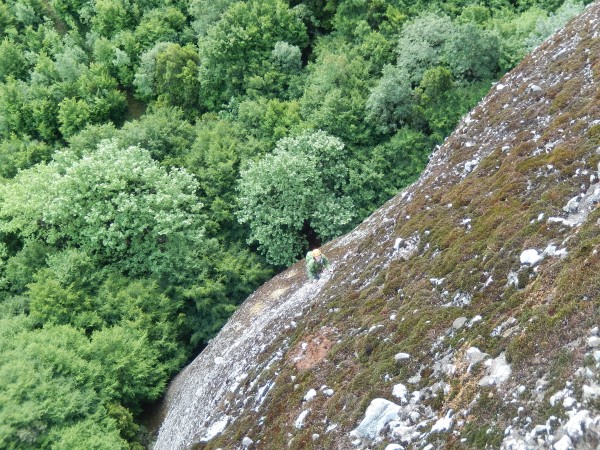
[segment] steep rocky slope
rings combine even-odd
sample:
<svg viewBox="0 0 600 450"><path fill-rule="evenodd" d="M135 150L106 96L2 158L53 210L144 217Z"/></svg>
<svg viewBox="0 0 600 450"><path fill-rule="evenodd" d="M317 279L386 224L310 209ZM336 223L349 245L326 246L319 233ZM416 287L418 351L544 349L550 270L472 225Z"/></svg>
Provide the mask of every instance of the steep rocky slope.
<svg viewBox="0 0 600 450"><path fill-rule="evenodd" d="M595 207L600 194L600 3L595 3L504 77L436 152L419 180L381 208L351 233L325 246L334 270L316 284L307 280L300 262L264 285L245 302L206 350L173 381L164 404L165 415L155 449L276 449L527 448L600 448L600 210Z"/></svg>

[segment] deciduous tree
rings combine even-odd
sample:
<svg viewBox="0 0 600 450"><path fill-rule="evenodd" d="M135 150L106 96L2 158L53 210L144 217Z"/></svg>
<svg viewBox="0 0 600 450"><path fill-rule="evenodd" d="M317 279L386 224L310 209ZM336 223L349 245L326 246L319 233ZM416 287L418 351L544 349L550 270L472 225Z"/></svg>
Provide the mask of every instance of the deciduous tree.
<svg viewBox="0 0 600 450"><path fill-rule="evenodd" d="M377 130L383 133L388 133L394 131L410 117L414 107L414 97L409 78L409 74L401 68L388 65L383 68L383 75L376 86L371 89L371 93L366 103L367 120L376 124Z"/></svg>
<svg viewBox="0 0 600 450"><path fill-rule="evenodd" d="M251 164L241 173L239 221L250 224L251 240L258 242L259 248L272 264L290 264L308 245L307 238L314 232L318 238L324 241L344 231L354 216L351 199L345 194L348 172L344 159L345 155L344 145L339 139L320 131L280 140L273 153Z"/></svg>
<svg viewBox="0 0 600 450"><path fill-rule="evenodd" d="M199 265L193 254L202 241L202 217L196 191L198 186L194 178L184 170L173 169L169 172L152 160L148 151L136 147L120 148L113 142L104 142L92 153L72 162L55 163L23 171L10 183L1 187L0 230L16 233L24 238L38 239L59 247L69 246L82 249L94 257L99 264L110 264L129 274L152 274L178 278L183 277Z"/></svg>
<svg viewBox="0 0 600 450"><path fill-rule="evenodd" d="M281 0L252 0L246 3L240 2L231 5L217 23L209 29L207 36L200 40L200 68L201 100L208 109L219 107L234 97L243 95L247 79L264 75L271 69L270 58L276 44L283 41L303 49L308 41L306 29L300 17Z"/></svg>

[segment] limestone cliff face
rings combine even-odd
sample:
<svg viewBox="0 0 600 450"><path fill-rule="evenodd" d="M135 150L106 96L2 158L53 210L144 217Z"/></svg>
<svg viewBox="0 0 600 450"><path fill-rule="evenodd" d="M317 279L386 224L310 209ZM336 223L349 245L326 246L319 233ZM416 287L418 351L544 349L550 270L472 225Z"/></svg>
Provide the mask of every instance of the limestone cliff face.
<svg viewBox="0 0 600 450"><path fill-rule="evenodd" d="M494 86L488 96L459 125L457 129L434 154L419 180L386 204L352 232L324 247L334 269L315 284L307 280L301 262L273 279L248 298L206 350L173 381L164 404L165 415L155 449L270 449L533 448L600 448L600 212L595 205L600 196L600 3L594 3L560 32L550 38Z"/></svg>

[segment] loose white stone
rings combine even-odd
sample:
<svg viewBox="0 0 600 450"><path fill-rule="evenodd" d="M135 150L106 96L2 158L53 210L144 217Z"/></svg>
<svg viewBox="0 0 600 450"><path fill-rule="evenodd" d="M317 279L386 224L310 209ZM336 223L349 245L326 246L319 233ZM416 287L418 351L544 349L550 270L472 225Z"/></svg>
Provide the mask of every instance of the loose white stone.
<svg viewBox="0 0 600 450"><path fill-rule="evenodd" d="M474 347L471 347L466 350L465 356L470 366L472 366L480 362L489 356L486 352L481 352L478 348Z"/></svg>
<svg viewBox="0 0 600 450"><path fill-rule="evenodd" d="M202 442L207 442L211 440L215 437L223 432L227 426L230 418L229 416L225 415L215 422L211 424L206 433L201 439Z"/></svg>
<svg viewBox="0 0 600 450"><path fill-rule="evenodd" d="M472 298L470 294L462 292L458 292L454 297L450 303L446 304L443 305L446 306L453 306L462 307L467 306L471 304Z"/></svg>
<svg viewBox="0 0 600 450"><path fill-rule="evenodd" d="M510 365L506 361L505 352L496 358L492 360L488 360L485 364L489 367L489 374L481 379L478 384L481 386L486 386L499 385L508 380L509 376L510 378L511 370Z"/></svg>
<svg viewBox="0 0 600 450"><path fill-rule="evenodd" d="M482 321L482 316L478 315L477 315L471 319L468 324L468 327L472 327L475 323Z"/></svg>
<svg viewBox="0 0 600 450"><path fill-rule="evenodd" d="M312 440L315 441L319 439L320 435L315 433L315 434L312 435Z"/></svg>
<svg viewBox="0 0 600 450"><path fill-rule="evenodd" d="M537 250L533 249L528 249L524 251L523 251L520 256L520 260L521 264L528 264L532 266L540 262L543 258L543 256L539 254Z"/></svg>
<svg viewBox="0 0 600 450"><path fill-rule="evenodd" d="M593 381L591 385L584 385L582 389L583 391L583 399L585 400L596 399L600 397L600 385L599 385L594 382Z"/></svg>
<svg viewBox="0 0 600 450"><path fill-rule="evenodd" d="M567 436L565 435L558 441L552 446L553 450L571 450L572 448L572 443L571 439Z"/></svg>
<svg viewBox="0 0 600 450"><path fill-rule="evenodd" d="M600 347L600 337L594 336L592 336L587 339L587 343L588 347L595 348Z"/></svg>
<svg viewBox="0 0 600 450"><path fill-rule="evenodd" d="M576 197L571 198L563 208L564 211L572 213L576 212L579 207L580 203L580 197L578 196L574 196Z"/></svg>
<svg viewBox="0 0 600 450"><path fill-rule="evenodd" d="M411 356L407 353L404 353L400 352L402 353L397 353L394 357L395 361L397 362L409 359L410 357Z"/></svg>
<svg viewBox="0 0 600 450"><path fill-rule="evenodd" d="M310 389L305 395L303 399L306 402L308 402L312 400L316 397L317 393L315 389Z"/></svg>
<svg viewBox="0 0 600 450"><path fill-rule="evenodd" d="M409 417L412 423L414 424L418 422L421 416L418 411L414 411L409 414Z"/></svg>
<svg viewBox="0 0 600 450"><path fill-rule="evenodd" d="M248 437L244 437L242 441L242 444L244 448L248 448L249 446L253 444L253 440Z"/></svg>
<svg viewBox="0 0 600 450"><path fill-rule="evenodd" d="M568 220L560 217L552 217L548 218L547 222L554 223L560 223L564 225L572 227L575 224Z"/></svg>
<svg viewBox="0 0 600 450"><path fill-rule="evenodd" d="M402 383L394 385L392 394L394 397L399 398L402 402L403 403L407 403L408 390L406 386Z"/></svg>
<svg viewBox="0 0 600 450"><path fill-rule="evenodd" d="M301 412L295 422L295 427L296 429L300 429L304 426L304 422L306 418L310 411L311 410L305 410Z"/></svg>
<svg viewBox="0 0 600 450"><path fill-rule="evenodd" d="M366 438L371 440L375 439L384 427L393 420L397 419L401 408L400 406L387 400L380 398L375 398L371 403L367 409L363 419L356 429L351 432L351 436Z"/></svg>
<svg viewBox="0 0 600 450"><path fill-rule="evenodd" d="M323 390L323 394L329 397L333 396L334 392L334 390L330 388Z"/></svg>
<svg viewBox="0 0 600 450"><path fill-rule="evenodd" d="M472 160L466 162L464 166L464 173L466 174L472 171L479 163L479 159L476 158Z"/></svg>
<svg viewBox="0 0 600 450"><path fill-rule="evenodd" d="M445 417L438 419L431 429L431 433L441 433L449 431L452 427L453 421L451 418L453 411L449 410Z"/></svg>
<svg viewBox="0 0 600 450"><path fill-rule="evenodd" d="M597 325L590 330L590 334L594 336L597 336L599 333L600 329Z"/></svg>
<svg viewBox="0 0 600 450"><path fill-rule="evenodd" d="M403 449L405 448L398 444L390 444L385 447L385 450L405 450Z"/></svg>
<svg viewBox="0 0 600 450"><path fill-rule="evenodd" d="M415 391L411 394L411 398L410 403L415 405L419 403L421 400L422 396L420 391Z"/></svg>
<svg viewBox="0 0 600 450"><path fill-rule="evenodd" d="M583 431L586 427L587 422L590 421L589 416L589 411L584 410L578 412L571 417L564 427L565 431L571 439L576 441L580 439L583 435Z"/></svg>
<svg viewBox="0 0 600 450"><path fill-rule="evenodd" d="M565 409L570 409L575 405L576 401L574 398L570 397L566 397L563 401L562 404Z"/></svg>
<svg viewBox="0 0 600 450"><path fill-rule="evenodd" d="M565 390L562 390L557 392L550 397L549 402L551 406L555 406L558 402L564 398L566 394Z"/></svg>
<svg viewBox="0 0 600 450"><path fill-rule="evenodd" d="M459 329L467 322L467 318L465 317L460 317L456 319L455 319L452 326L453 326L453 328L458 330Z"/></svg>

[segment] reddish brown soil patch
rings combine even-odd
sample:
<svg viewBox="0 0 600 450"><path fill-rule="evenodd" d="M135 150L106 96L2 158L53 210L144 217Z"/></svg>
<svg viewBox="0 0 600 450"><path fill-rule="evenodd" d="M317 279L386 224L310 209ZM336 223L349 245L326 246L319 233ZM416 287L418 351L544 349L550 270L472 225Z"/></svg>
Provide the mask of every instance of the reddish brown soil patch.
<svg viewBox="0 0 600 450"><path fill-rule="evenodd" d="M296 345L291 351L288 356L288 361L295 365L297 370L302 371L314 368L316 366L325 359L333 344L332 343L328 336L332 334L332 329L328 328L323 328L318 334L310 336L306 339Z"/></svg>

